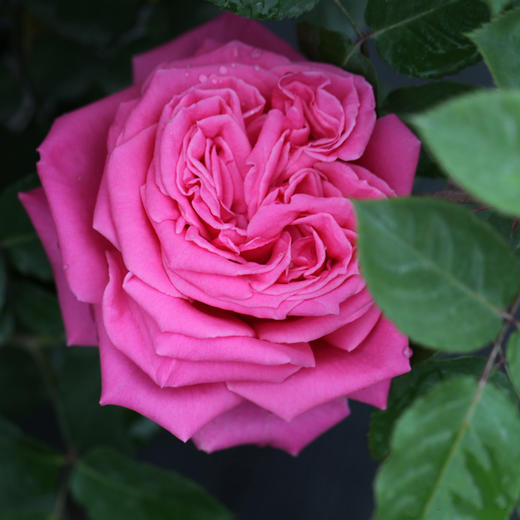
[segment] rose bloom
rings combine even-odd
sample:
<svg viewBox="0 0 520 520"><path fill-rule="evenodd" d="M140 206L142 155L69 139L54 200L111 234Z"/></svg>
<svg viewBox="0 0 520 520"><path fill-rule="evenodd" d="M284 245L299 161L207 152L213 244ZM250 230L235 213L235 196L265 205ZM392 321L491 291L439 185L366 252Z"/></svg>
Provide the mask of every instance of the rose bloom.
<svg viewBox="0 0 520 520"><path fill-rule="evenodd" d="M357 261L355 213L350 199L373 199L410 194L420 142L393 114L376 120L373 88L361 77L329 65L310 62L258 23L227 14L133 60L134 84L130 88L58 118L40 148L38 170L43 187L20 195L52 263L69 344L99 345L102 380L101 403L129 407L155 421L184 441L191 438L199 448L208 452L246 443L275 446L293 454L349 414L347 397L384 408L391 378L410 370L408 341L381 313L369 295Z"/></svg>

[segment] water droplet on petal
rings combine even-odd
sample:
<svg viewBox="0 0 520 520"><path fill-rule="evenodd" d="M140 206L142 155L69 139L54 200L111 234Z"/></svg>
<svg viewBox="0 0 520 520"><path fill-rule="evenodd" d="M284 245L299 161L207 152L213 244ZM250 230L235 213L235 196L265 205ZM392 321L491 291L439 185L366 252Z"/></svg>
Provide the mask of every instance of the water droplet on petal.
<svg viewBox="0 0 520 520"><path fill-rule="evenodd" d="M64 264L63 266L63 270L67 270L69 267L69 265L68 264Z"/></svg>
<svg viewBox="0 0 520 520"><path fill-rule="evenodd" d="M217 78L212 78L211 80L212 84L217 84L218 82Z"/></svg>
<svg viewBox="0 0 520 520"><path fill-rule="evenodd" d="M253 49L252 54L251 52L251 57L255 59L259 59L262 53L263 52L259 49Z"/></svg>
<svg viewBox="0 0 520 520"><path fill-rule="evenodd" d="M259 65L255 65L254 68L254 69L258 71L259 69L260 71L260 66Z"/></svg>
<svg viewBox="0 0 520 520"><path fill-rule="evenodd" d="M411 358L413 354L413 353L412 349L407 346L407 347L404 348L402 352L404 357L409 358Z"/></svg>
<svg viewBox="0 0 520 520"><path fill-rule="evenodd" d="M207 77L205 74L201 74L200 73L199 78L198 78L201 83L206 82L208 78Z"/></svg>
<svg viewBox="0 0 520 520"><path fill-rule="evenodd" d="M222 74L226 74L228 71L227 67L226 67L222 65L222 66L219 67L219 73Z"/></svg>
<svg viewBox="0 0 520 520"><path fill-rule="evenodd" d="M185 77L189 77L190 73L187 71L185 71L184 74Z"/></svg>
<svg viewBox="0 0 520 520"><path fill-rule="evenodd" d="M237 64L234 62L232 62L231 65L232 68L236 68Z"/></svg>
<svg viewBox="0 0 520 520"><path fill-rule="evenodd" d="M237 47L233 47L232 53L234 57L237 57L239 53L238 49Z"/></svg>

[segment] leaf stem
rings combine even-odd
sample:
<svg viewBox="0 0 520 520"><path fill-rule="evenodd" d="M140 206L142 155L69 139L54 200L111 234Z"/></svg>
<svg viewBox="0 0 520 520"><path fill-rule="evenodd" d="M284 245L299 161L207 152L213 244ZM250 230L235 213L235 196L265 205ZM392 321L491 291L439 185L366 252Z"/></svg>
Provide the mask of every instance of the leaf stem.
<svg viewBox="0 0 520 520"><path fill-rule="evenodd" d="M493 369L496 358L501 350L503 343L512 324L517 327L517 322L514 317L520 307L520 293L518 293L508 313L503 326L493 345L489 356L485 365L481 376L479 380L479 389L484 387Z"/></svg>
<svg viewBox="0 0 520 520"><path fill-rule="evenodd" d="M473 397L467 412L462 422L452 445L436 480L436 482L432 489L436 489L438 483L442 478L453 456L453 455L465 432L480 400L485 386L495 366L495 361L497 356L501 351L502 345L512 324L507 320L503 326L494 342L478 383L476 391ZM432 492L426 501L418 518L425 519L434 498L434 492ZM520 306L520 294L519 292L510 308L510 314L515 315Z"/></svg>
<svg viewBox="0 0 520 520"><path fill-rule="evenodd" d="M358 36L358 37L362 38L363 34L359 27L354 20L348 11L342 3L341 0L332 0L334 3L345 17L348 21Z"/></svg>

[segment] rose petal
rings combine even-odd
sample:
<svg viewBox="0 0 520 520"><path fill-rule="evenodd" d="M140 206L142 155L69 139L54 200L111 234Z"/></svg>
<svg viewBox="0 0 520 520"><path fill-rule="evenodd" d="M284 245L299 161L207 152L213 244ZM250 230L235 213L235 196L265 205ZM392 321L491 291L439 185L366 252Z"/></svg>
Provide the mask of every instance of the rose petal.
<svg viewBox="0 0 520 520"><path fill-rule="evenodd" d="M90 305L79 301L71 291L63 271L69 267L63 263L54 224L43 188L37 188L28 193L19 193L20 200L29 215L42 243L50 262L53 271L58 294L58 298L63 317L68 345L97 345L96 327L94 323Z"/></svg>
<svg viewBox="0 0 520 520"><path fill-rule="evenodd" d="M198 448L209 453L243 444L257 444L261 446L267 445L284 450L292 455L296 455L310 442L349 415L349 408L345 399L337 399L314 408L296 417L292 421L287 422L267 411L249 402L245 402L215 418L198 431L193 437L193 441Z"/></svg>
<svg viewBox="0 0 520 520"><path fill-rule="evenodd" d="M123 290L123 265L116 255L108 253L107 257L109 266L109 280L103 299L103 321L107 334L115 347L123 353L138 366L160 387L176 387L224 381L263 381L280 382L301 368L299 366L288 363L272 365L250 363L239 361L186 361L159 355L154 350L154 338L161 334L158 328Z"/></svg>
<svg viewBox="0 0 520 520"><path fill-rule="evenodd" d="M248 325L230 313L224 313L210 307L198 306L191 302L182 298L173 297L158 291L145 283L134 275L131 274L125 278L123 285L124 290L133 298L135 302L153 318L162 332L172 332L202 338L237 336L254 336L254 330Z"/></svg>
<svg viewBox="0 0 520 520"><path fill-rule="evenodd" d="M288 319L283 321L265 320L255 322L254 326L258 337L269 341L283 343L291 343L316 340L365 314L372 305L372 300L370 295L366 289L350 296L341 304L339 313L325 316Z"/></svg>
<svg viewBox="0 0 520 520"><path fill-rule="evenodd" d="M329 346L324 341L315 347L316 367L311 369L303 369L280 384L238 382L240 383L228 383L228 388L239 395L263 408L273 412L285 420L289 420L311 408L340 396L344 396L378 382L407 372L410 368L409 359L403 352L408 343L406 336L402 335L386 318L382 317L365 342L353 351L348 353Z"/></svg>
<svg viewBox="0 0 520 520"><path fill-rule="evenodd" d="M127 268L145 282L165 293L175 296L180 295L172 286L165 272L161 259L161 253L156 236L143 207L141 196L141 187L144 183L146 174L151 161L155 135L153 126L143 131L124 143L116 146L108 160L105 175L107 181L101 188L107 188L111 215L117 235L117 240Z"/></svg>
<svg viewBox="0 0 520 520"><path fill-rule="evenodd" d="M132 409L164 427L181 440L186 441L198 430L209 421L240 403L241 399L227 390L224 384L207 384L173 389L159 387L111 343L102 324L103 320L98 305L96 316L100 341L100 352L102 387L100 405L112 404Z"/></svg>
<svg viewBox="0 0 520 520"><path fill-rule="evenodd" d="M386 409L388 394L390 388L391 378L381 381L362 389L356 391L349 394L346 398L363 402L382 409Z"/></svg>
<svg viewBox="0 0 520 520"><path fill-rule="evenodd" d="M159 355L170 356L175 358L196 361L239 361L270 365L280 365L288 363L304 367L316 366L312 350L308 343L303 342L290 344L274 343L244 336L239 337L197 338L175 333L162 333L153 338L155 350Z"/></svg>
<svg viewBox="0 0 520 520"><path fill-rule="evenodd" d="M339 328L335 331L323 338L331 345L347 351L352 351L364 340L373 329L380 317L381 311L374 305L369 308L365 313L356 319Z"/></svg>
<svg viewBox="0 0 520 520"><path fill-rule="evenodd" d="M357 162L377 176L381 178L399 195L409 195L412 189L413 181L420 151L420 141L395 115L391 114L377 120L373 133L363 155Z"/></svg>
<svg viewBox="0 0 520 520"><path fill-rule="evenodd" d="M100 302L107 279L104 252L105 242L101 235L92 231L92 222L97 193L106 157L106 143L109 126L120 103L134 96L135 89L128 89L88 106L62 116L55 121L48 135L39 148L41 158L37 167L56 227L59 245L64 263L69 266L65 274L72 291L79 300L94 303Z"/></svg>
<svg viewBox="0 0 520 520"><path fill-rule="evenodd" d="M165 62L192 57L206 39L211 39L225 43L235 40L276 53L284 55L293 60L301 60L306 59L284 41L273 34L260 23L233 15L228 12L211 21L194 29L171 41L146 53L135 56L133 60L133 75L135 84L141 84L156 66Z"/></svg>

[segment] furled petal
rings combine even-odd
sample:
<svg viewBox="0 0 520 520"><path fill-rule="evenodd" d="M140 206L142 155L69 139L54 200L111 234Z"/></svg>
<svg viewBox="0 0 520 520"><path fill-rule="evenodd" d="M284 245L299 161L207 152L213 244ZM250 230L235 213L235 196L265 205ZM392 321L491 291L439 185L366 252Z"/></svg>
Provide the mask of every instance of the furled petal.
<svg viewBox="0 0 520 520"><path fill-rule="evenodd" d="M379 322L366 340L352 352L346 352L329 346L324 342L316 345L314 349L316 357L316 367L311 369L303 369L280 384L238 382L240 383L228 383L228 388L239 395L263 408L273 412L283 419L290 420L307 410L337 397L344 396L376 383L409 371L409 357L403 353L407 348L407 338L402 334L385 318L381 317Z"/></svg>
<svg viewBox="0 0 520 520"><path fill-rule="evenodd" d="M58 244L55 225L52 219L45 194L42 188L38 188L30 192L19 194L21 201L29 215L34 226L38 233L48 257L53 271L65 328L68 345L93 345L97 344L96 328L93 319L90 305L79 301L71 291L66 279L64 271L69 266L63 262Z"/></svg>
<svg viewBox="0 0 520 520"><path fill-rule="evenodd" d="M377 176L385 180L390 187L395 191L397 195L405 196L411 194L414 176L420 152L420 141L395 115L391 114L377 120L375 127L364 153L357 163L366 168Z"/></svg>
<svg viewBox="0 0 520 520"><path fill-rule="evenodd" d="M365 339L375 326L382 312L374 305L369 308L365 313L350 322L324 337L325 340L331 345L347 351L352 351Z"/></svg>
<svg viewBox="0 0 520 520"><path fill-rule="evenodd" d="M129 296L123 289L123 265L115 254L108 254L109 280L103 299L103 321L107 334L114 345L131 360L160 387L177 387L225 381L261 381L280 382L300 369L301 365L284 362L270 365L231 360L211 361L193 361L174 358L157 354L154 345L158 336L165 339L156 325ZM235 345L240 349L239 342L235 341ZM205 345L210 348L217 345ZM263 342L258 342L260 347Z"/></svg>
<svg viewBox="0 0 520 520"><path fill-rule="evenodd" d="M100 342L100 352L102 387L102 393L100 401L102 405L112 404L132 409L161 425L183 441L187 441L192 435L210 420L239 404L241 399L227 390L224 384L208 384L177 388L160 388L133 363L112 344L105 331L99 305L95 312Z"/></svg>
<svg viewBox="0 0 520 520"><path fill-rule="evenodd" d="M304 60L305 58L284 41L275 35L258 22L233 15L229 13L225 13L217 18L186 33L172 41L145 53L136 56L133 60L133 69L134 83L139 84L143 82L151 71L158 65L164 62L188 58L196 54L201 45L205 40L210 39L221 42L223 44L233 40L238 40L244 43L286 56L292 60Z"/></svg>
<svg viewBox="0 0 520 520"><path fill-rule="evenodd" d="M91 229L97 193L103 171L107 150L106 145L108 130L120 103L133 97L135 93L135 89L128 89L75 111L64 115L56 120L46 138L39 148L41 158L37 167L49 204L51 213L56 226L58 240L64 263L69 266L65 274L72 291L79 300L91 303L99 303L107 280L104 251L105 239Z"/></svg>
<svg viewBox="0 0 520 520"><path fill-rule="evenodd" d="M267 445L287 451L292 455L296 455L309 443L350 414L346 399L336 399L311 409L288 422L249 402L245 402L213 419L194 435L193 440L199 449L208 452L224 449L243 444L257 444L261 446Z"/></svg>
<svg viewBox="0 0 520 520"><path fill-rule="evenodd" d="M255 322L255 329L259 338L274 342L291 343L306 341L312 341L317 339L336 330L340 327L356 319L365 314L372 305L372 300L367 290L365 289L349 297L341 304L339 313L325 316L298 318L288 319L283 321L269 320L264 320Z"/></svg>

